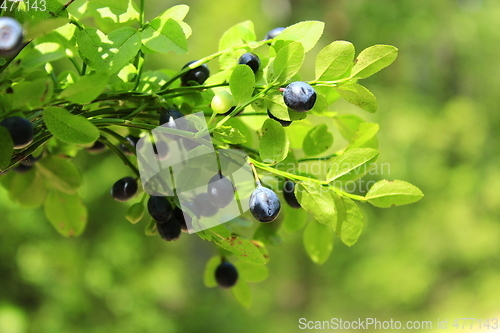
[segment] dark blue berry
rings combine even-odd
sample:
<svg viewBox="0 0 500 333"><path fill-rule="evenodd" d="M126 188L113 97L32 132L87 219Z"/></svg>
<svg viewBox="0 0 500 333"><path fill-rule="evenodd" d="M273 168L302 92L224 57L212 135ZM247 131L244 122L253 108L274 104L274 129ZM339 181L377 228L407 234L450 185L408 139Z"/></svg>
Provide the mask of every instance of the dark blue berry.
<svg viewBox="0 0 500 333"><path fill-rule="evenodd" d="M283 195L288 205L293 208L301 208L300 204L297 199L294 193L295 188L295 184L292 180L288 180L284 183L283 190Z"/></svg>
<svg viewBox="0 0 500 333"><path fill-rule="evenodd" d="M259 57L256 54L248 52L242 55L239 59L238 63L241 64L248 65L252 70L255 74L257 72L260 66L260 61Z"/></svg>
<svg viewBox="0 0 500 333"><path fill-rule="evenodd" d="M3 57L11 56L17 53L20 49L22 45L23 39L23 29L21 25L14 19L10 17L0 17L0 56Z"/></svg>
<svg viewBox="0 0 500 333"><path fill-rule="evenodd" d="M189 70L181 76L181 81L182 85L186 86L195 85L201 85L207 80L210 75L209 67L205 63L199 66ZM182 67L185 68L196 61L191 61Z"/></svg>
<svg viewBox="0 0 500 333"><path fill-rule="evenodd" d="M91 153L98 153L103 151L106 149L106 145L100 141L96 141L91 147L87 147L86 150Z"/></svg>
<svg viewBox="0 0 500 333"><path fill-rule="evenodd" d="M296 81L291 83L286 87L283 95L285 104L290 108L295 111L302 112L310 110L314 106L317 96L315 90L308 84L304 82L300 81Z"/></svg>
<svg viewBox="0 0 500 333"><path fill-rule="evenodd" d="M236 283L238 279L238 272L235 266L229 262L224 261L216 268L215 273L215 278L217 283L220 287L227 288L233 287Z"/></svg>
<svg viewBox="0 0 500 333"><path fill-rule="evenodd" d="M127 201L133 197L137 193L138 187L137 180L131 177L125 177L115 182L111 190L111 194L114 199L118 201L123 201L121 202Z"/></svg>
<svg viewBox="0 0 500 333"><path fill-rule="evenodd" d="M275 220L279 213L281 208L281 204L278 197L275 192L268 188L262 186L258 186L252 193L250 197L249 204L250 211L255 218L261 222L270 222Z"/></svg>
<svg viewBox="0 0 500 333"><path fill-rule="evenodd" d="M131 135L130 135L125 138L131 146L136 147L137 144L140 139L141 138ZM124 154L125 153L127 155L134 155L134 153L130 150L124 144L120 144L120 147Z"/></svg>
<svg viewBox="0 0 500 333"><path fill-rule="evenodd" d="M231 181L220 173L218 173L210 179L209 183L207 187L207 191L208 197L210 201L215 207L222 208L226 207L233 201L234 197L234 187Z"/></svg>
<svg viewBox="0 0 500 333"><path fill-rule="evenodd" d="M24 118L16 116L6 118L0 122L0 126L5 127L9 132L12 138L14 144L14 148L17 149L25 148L27 146L33 141L34 133L33 127L32 123L28 120Z"/></svg>
<svg viewBox="0 0 500 333"><path fill-rule="evenodd" d="M279 122L283 127L287 127L291 125L292 121L288 121L284 120L278 118L273 115L272 114L268 109L267 111L268 117Z"/></svg>
<svg viewBox="0 0 500 333"><path fill-rule="evenodd" d="M160 114L159 124L160 126L166 124L166 127L173 128L177 128L176 125L175 120L184 116L179 110L175 109L167 109Z"/></svg>
<svg viewBox="0 0 500 333"><path fill-rule="evenodd" d="M27 172L31 170L34 167L31 165L25 165L21 163L20 163L13 169L16 173L20 173L22 174Z"/></svg>
<svg viewBox="0 0 500 333"><path fill-rule="evenodd" d="M37 157L35 157L31 154L27 156L22 160L21 159L20 164L27 166L32 166L43 156L41 155Z"/></svg>
<svg viewBox="0 0 500 333"><path fill-rule="evenodd" d="M181 225L175 219L171 219L163 223L157 222L156 224L158 232L163 239L167 241L171 241L176 240L180 237L181 231Z"/></svg>
<svg viewBox="0 0 500 333"><path fill-rule="evenodd" d="M173 210L172 206L169 201L166 197L156 196L151 196L148 200L147 207L149 213L154 220L160 223L165 223L170 220L173 214Z"/></svg>
<svg viewBox="0 0 500 333"><path fill-rule="evenodd" d="M266 35L264 39L264 40L268 40L273 39L282 32L285 28L283 27L278 27L269 31Z"/></svg>
<svg viewBox="0 0 500 333"><path fill-rule="evenodd" d="M198 212L200 216L211 217L215 215L217 213L218 209L211 201L209 198L209 194L207 193L201 193L193 199L193 202L196 207Z"/></svg>

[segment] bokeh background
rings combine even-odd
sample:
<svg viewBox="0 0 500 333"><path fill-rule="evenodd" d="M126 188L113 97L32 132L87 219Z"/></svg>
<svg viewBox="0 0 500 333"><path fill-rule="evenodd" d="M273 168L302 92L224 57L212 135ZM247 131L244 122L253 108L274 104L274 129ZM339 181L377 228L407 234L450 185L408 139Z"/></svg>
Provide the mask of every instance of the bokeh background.
<svg viewBox="0 0 500 333"><path fill-rule="evenodd" d="M307 0L218 1L192 0L186 21L194 28L187 56L156 56L149 59L149 69L178 68L186 62L216 52L221 33L234 24L249 19L255 23L257 33L262 36L272 28L310 19L326 21L326 30L319 44L307 58L302 72L304 79L312 78L315 54L332 40L341 39L352 41L359 51L378 42L399 47L400 55L394 65L363 82L378 97L380 108L378 114L368 115L341 101L334 104L332 109L341 113L357 113L367 120L380 123L380 163L390 163L390 179L404 179L420 187L426 196L419 202L408 206L379 209L363 203L366 225L359 242L350 249L338 242L328 262L321 266L312 264L302 249L301 233L283 234L283 245L271 247L270 276L265 282L251 285L253 302L249 311L239 305L228 290L204 288L202 276L206 260L217 253L213 246L194 236L170 243L144 235L144 225L133 225L123 219L127 206L110 200L109 189L118 178L130 173L111 153L91 157L83 152L75 159L86 180L82 193L89 208L89 224L83 236L77 239L66 239L57 234L40 210L22 209L10 203L4 190L0 188L0 333L29 332L219 332L298 332L298 318L313 320L372 318L383 320L431 320L436 324L438 318L500 318L500 175L498 91L500 87L499 53L500 2L496 0L395 1L391 0ZM176 2L148 0L146 19L151 19Z"/></svg>

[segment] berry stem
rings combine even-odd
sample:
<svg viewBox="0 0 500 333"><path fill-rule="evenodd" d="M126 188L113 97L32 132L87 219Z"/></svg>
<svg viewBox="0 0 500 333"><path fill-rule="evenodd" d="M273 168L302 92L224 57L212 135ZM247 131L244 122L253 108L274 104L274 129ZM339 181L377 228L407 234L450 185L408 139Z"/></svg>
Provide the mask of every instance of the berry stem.
<svg viewBox="0 0 500 333"><path fill-rule="evenodd" d="M101 135L99 139L99 141L100 141L105 144L108 148L121 158L124 163L128 166L129 166L136 176L140 178L140 174L138 170L126 156L121 152L119 148L118 148L110 142L107 138L102 135Z"/></svg>

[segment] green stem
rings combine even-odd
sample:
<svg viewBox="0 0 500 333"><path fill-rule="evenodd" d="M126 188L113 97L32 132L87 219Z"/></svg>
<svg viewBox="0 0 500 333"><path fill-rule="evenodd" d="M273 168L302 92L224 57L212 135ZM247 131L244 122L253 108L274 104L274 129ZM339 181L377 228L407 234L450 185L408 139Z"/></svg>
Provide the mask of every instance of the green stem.
<svg viewBox="0 0 500 333"><path fill-rule="evenodd" d="M137 56L138 58L137 63L138 73L136 77L136 81L133 89L131 90L136 91L140 84L141 79L143 71L143 67L145 60L145 54L141 51L140 50Z"/></svg>
<svg viewBox="0 0 500 333"><path fill-rule="evenodd" d="M112 151L118 156L119 156L126 165L130 167L135 174L136 176L140 178L140 174L138 170L122 151L110 142L105 136L101 135L99 139L102 143L103 143ZM104 129L101 130L114 136L116 135L119 136L118 134L112 131Z"/></svg>
<svg viewBox="0 0 500 333"><path fill-rule="evenodd" d="M144 24L144 20L145 14L144 16L145 4L145 0L140 0L140 8L139 13L140 11L140 19L139 23L141 28L142 28Z"/></svg>
<svg viewBox="0 0 500 333"><path fill-rule="evenodd" d="M310 181L315 182L322 185L327 185L328 183L327 181L323 181L306 177L290 173L280 170L279 170L249 157L248 156L249 161L253 164L258 168L264 170L268 172L282 176L286 178L293 179L299 181Z"/></svg>
<svg viewBox="0 0 500 333"><path fill-rule="evenodd" d="M314 161L322 161L327 160L334 157L339 156L339 154L338 153L334 153L323 157L316 157L306 158L298 159L297 162L301 162Z"/></svg>
<svg viewBox="0 0 500 333"><path fill-rule="evenodd" d="M81 76L84 76L86 73L87 65L84 61L83 63L81 72Z"/></svg>

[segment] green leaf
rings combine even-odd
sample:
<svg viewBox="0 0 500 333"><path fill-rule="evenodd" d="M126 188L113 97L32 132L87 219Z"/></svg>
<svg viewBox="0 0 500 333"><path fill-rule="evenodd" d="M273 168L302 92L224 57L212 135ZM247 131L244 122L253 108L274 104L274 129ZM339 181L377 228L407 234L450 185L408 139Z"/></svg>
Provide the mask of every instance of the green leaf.
<svg viewBox="0 0 500 333"><path fill-rule="evenodd" d="M95 142L99 136L99 130L87 119L82 116L74 115L69 112L65 109L60 107L46 107L43 113L44 122L51 134L58 139L64 142L72 144L89 144Z"/></svg>
<svg viewBox="0 0 500 333"><path fill-rule="evenodd" d="M357 241L361 233L363 227L363 223L364 217L360 209L357 204L349 198L345 197L335 196L335 202L338 212L338 220L336 228L336 232L338 236L342 241L342 242L348 246L354 245Z"/></svg>
<svg viewBox="0 0 500 333"><path fill-rule="evenodd" d="M283 217L282 225L283 229L287 232L292 233L296 232L303 228L306 224L308 219L308 213L303 209L295 209L287 205L282 205L282 211L284 212L280 213Z"/></svg>
<svg viewBox="0 0 500 333"><path fill-rule="evenodd" d="M310 129L303 141L303 150L305 154L309 156L313 156L318 155L328 150L332 146L334 139L332 134L328 130L328 126L325 124L320 124Z"/></svg>
<svg viewBox="0 0 500 333"><path fill-rule="evenodd" d="M343 154L334 158L331 163L327 175L327 181L331 181L335 180L340 181L352 181L361 177L367 173L377 158L379 153L376 149L368 148L354 148L344 152Z"/></svg>
<svg viewBox="0 0 500 333"><path fill-rule="evenodd" d="M4 170L10 165L13 152L13 143L12 138L9 132L5 127L1 126L0 127L0 171Z"/></svg>
<svg viewBox="0 0 500 333"><path fill-rule="evenodd" d="M255 76L253 72L249 66L245 65L237 65L234 69L229 81L229 86L235 102L239 105L243 104L249 100L252 96L255 84Z"/></svg>
<svg viewBox="0 0 500 333"><path fill-rule="evenodd" d="M71 102L79 104L84 104L89 103L98 97L103 91L105 89L109 79L109 77L106 72L95 72L79 78L75 83L71 85L61 92L60 98L65 99Z"/></svg>
<svg viewBox="0 0 500 333"><path fill-rule="evenodd" d="M337 219L337 214L334 200L331 194L331 190L327 187L325 187L320 184L310 181L305 182L300 182L296 185L295 194L297 199L304 210L313 215L318 222L326 225L335 226Z"/></svg>
<svg viewBox="0 0 500 333"><path fill-rule="evenodd" d="M47 78L41 78L31 81L25 81L20 83L13 86L12 102L12 106L14 109L19 108L25 108L32 109L40 106L48 102L52 98L53 86L52 82Z"/></svg>
<svg viewBox="0 0 500 333"><path fill-rule="evenodd" d="M164 21L160 18L155 18L150 24L142 33L141 36L143 45L148 49L154 52L165 53L173 52L176 54L185 54L188 50L188 45L185 33L179 22L173 19L168 19Z"/></svg>
<svg viewBox="0 0 500 333"><path fill-rule="evenodd" d="M329 225L325 225L313 220L309 222L304 231L303 236L303 242L306 252L309 256L313 262L320 265L326 262L330 255L333 249L334 245L334 233L333 228Z"/></svg>
<svg viewBox="0 0 500 333"><path fill-rule="evenodd" d="M280 84L285 83L293 77L299 70L303 62L304 58L304 48L301 43L297 42L292 42L279 50L274 60L270 66L267 79L269 83L274 84Z"/></svg>
<svg viewBox="0 0 500 333"><path fill-rule="evenodd" d="M17 203L24 207L33 208L41 206L45 199L47 192L47 188L43 179L36 171L36 167L23 174L13 173L8 186L9 194L9 198L13 203Z"/></svg>
<svg viewBox="0 0 500 333"><path fill-rule="evenodd" d="M237 24L225 31L220 40L219 45L219 52L239 45L245 44L249 41L255 41L256 37L254 30L254 25L252 21L248 20Z"/></svg>
<svg viewBox="0 0 500 333"><path fill-rule="evenodd" d="M383 180L374 184L367 193L365 197L371 204L377 207L387 208L391 206L398 206L413 203L420 200L423 196L423 192L415 186L406 182L398 180L392 181Z"/></svg>
<svg viewBox="0 0 500 333"><path fill-rule="evenodd" d="M107 36L100 31L94 28L87 28L78 32L77 37L77 41L79 48L80 55L89 66L99 71L106 71L110 74L118 72L136 56L141 47L141 37L135 28L128 27L124 27L113 31Z"/></svg>
<svg viewBox="0 0 500 333"><path fill-rule="evenodd" d="M21 23L29 23L30 25L44 20L51 19L57 17L61 17L68 18L68 13L65 9L62 3L57 0L44 0L42 5L42 1L35 2L31 1L20 1L17 9L12 12L14 18ZM38 6L38 10L35 9L34 6ZM3 5L5 3L2 1Z"/></svg>
<svg viewBox="0 0 500 333"><path fill-rule="evenodd" d="M31 40L47 34L69 22L67 18L60 17L58 18L51 18L40 21L34 21L29 23L27 29L28 33L25 35L26 40Z"/></svg>
<svg viewBox="0 0 500 333"><path fill-rule="evenodd" d="M87 221L87 210L78 194L68 194L55 190L51 190L48 194L44 205L45 215L59 233L66 237L72 237L81 235L85 228Z"/></svg>
<svg viewBox="0 0 500 333"><path fill-rule="evenodd" d="M356 115L352 114L345 114L343 115L337 115L334 119L341 134L347 141L352 141L356 135L358 131L359 125L366 122L360 117Z"/></svg>
<svg viewBox="0 0 500 333"><path fill-rule="evenodd" d="M57 156L49 155L38 162L37 167L41 174L45 177L47 182L55 189L62 192L69 193L75 193L82 183L82 177L75 165L68 160Z"/></svg>
<svg viewBox="0 0 500 333"><path fill-rule="evenodd" d="M376 135L379 130L379 125L375 123L360 123L354 138L352 140L347 149L358 148L371 148L378 149L378 141Z"/></svg>
<svg viewBox="0 0 500 333"><path fill-rule="evenodd" d="M215 287L218 285L215 278L215 271L219 264L221 264L221 258L218 256L213 256L213 257L209 259L205 266L203 277L204 285L209 288Z"/></svg>
<svg viewBox="0 0 500 333"><path fill-rule="evenodd" d="M239 278L236 284L236 285L231 288L231 290L235 298L246 308L250 308L252 300L252 297L250 289L247 283L240 279Z"/></svg>
<svg viewBox="0 0 500 333"><path fill-rule="evenodd" d="M225 143L234 144L239 144L244 143L248 140L246 138L238 129L231 126L223 126L216 128L213 133L214 134L214 138L221 141Z"/></svg>
<svg viewBox="0 0 500 333"><path fill-rule="evenodd" d="M236 236L232 236L226 237L216 232L211 228L209 230L212 235L212 241L223 249L228 251L232 253L236 256L241 260L251 263L256 264L263 265L267 263L269 259L267 254L263 253L260 249L264 247L262 243L243 238Z"/></svg>
<svg viewBox="0 0 500 333"><path fill-rule="evenodd" d="M298 112L288 108L284 102L282 94L278 92L274 93L267 94L264 100L263 98L265 107L272 115L279 119L289 121L295 121L304 119L308 116L306 112Z"/></svg>
<svg viewBox="0 0 500 333"><path fill-rule="evenodd" d="M247 262L239 261L234 264L238 272L239 278L246 282L252 282L256 283L266 280L269 274L269 268L265 265L255 265ZM220 258L219 261L220 264Z"/></svg>
<svg viewBox="0 0 500 333"><path fill-rule="evenodd" d="M352 69L351 73L351 77L360 79L368 77L376 73L384 68L388 66L396 59L398 54L398 50L396 47L388 45L375 45L365 49L358 55L356 63Z"/></svg>
<svg viewBox="0 0 500 333"><path fill-rule="evenodd" d="M283 40L290 40L300 42L303 46L304 51L307 52L311 50L316 44L319 39L323 33L325 23L318 21L304 21L295 24L288 27L279 34L275 39L276 41ZM280 43L275 42L276 45Z"/></svg>
<svg viewBox="0 0 500 333"><path fill-rule="evenodd" d="M87 9L88 13L96 22L100 28L106 31L110 31L125 26L131 26L135 24L139 21L139 12L136 3L132 0L92 0L88 2Z"/></svg>
<svg viewBox="0 0 500 333"><path fill-rule="evenodd" d="M278 234L277 229L280 225L273 223L261 223L257 229L254 234L253 239L260 241L267 245L281 245L283 241L280 235Z"/></svg>
<svg viewBox="0 0 500 333"><path fill-rule="evenodd" d="M339 79L353 64L355 53L355 48L350 42L344 41L334 41L319 52L316 58L315 72L317 80L327 81Z"/></svg>
<svg viewBox="0 0 500 333"><path fill-rule="evenodd" d="M62 58L67 57L65 48L61 44L52 42L47 42L45 43L41 43L34 46L33 49L29 50L23 58L22 61L22 66L25 68L34 68L38 66L45 65L46 63L54 61Z"/></svg>
<svg viewBox="0 0 500 333"><path fill-rule="evenodd" d="M288 137L285 130L280 123L272 119L267 119L264 123L262 129L262 136L260 140L259 147L259 152L260 156L265 163L271 164L275 164L285 159L288 153L289 146L289 142Z"/></svg>
<svg viewBox="0 0 500 333"><path fill-rule="evenodd" d="M359 84L346 84L340 86L336 88L341 97L350 103L359 107L364 110L372 113L376 112L378 107L377 102L375 97L368 89L363 86Z"/></svg>
<svg viewBox="0 0 500 333"><path fill-rule="evenodd" d="M140 221L143 217L145 212L145 208L143 203L142 202L138 202L129 207L125 216L128 221L134 224Z"/></svg>

